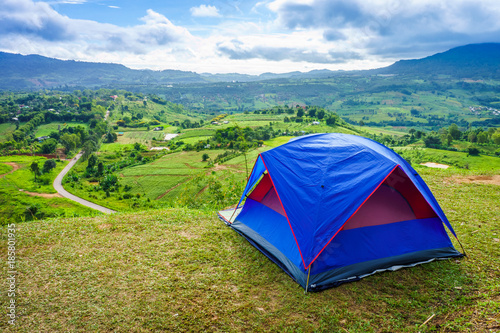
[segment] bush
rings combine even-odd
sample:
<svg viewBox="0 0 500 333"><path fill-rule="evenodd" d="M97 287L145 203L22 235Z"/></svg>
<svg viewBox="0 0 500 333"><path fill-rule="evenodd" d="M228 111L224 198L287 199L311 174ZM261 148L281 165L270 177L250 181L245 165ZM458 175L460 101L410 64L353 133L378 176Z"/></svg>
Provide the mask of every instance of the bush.
<svg viewBox="0 0 500 333"><path fill-rule="evenodd" d="M479 149L478 149L474 147L469 147L468 150L468 154L472 156L478 156L480 152Z"/></svg>

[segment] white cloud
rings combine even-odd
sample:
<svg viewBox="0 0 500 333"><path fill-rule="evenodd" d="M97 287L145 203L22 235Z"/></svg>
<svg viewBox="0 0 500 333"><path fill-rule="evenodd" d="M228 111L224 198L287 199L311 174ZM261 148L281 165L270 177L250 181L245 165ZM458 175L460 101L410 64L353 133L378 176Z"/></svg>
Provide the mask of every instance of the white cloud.
<svg viewBox="0 0 500 333"><path fill-rule="evenodd" d="M198 7L192 7L190 10L192 16L199 17L219 17L221 16L218 10L215 6L208 5L201 5Z"/></svg>
<svg viewBox="0 0 500 333"><path fill-rule="evenodd" d="M496 0L410 0L406 1L394 0L286 0L264 1L248 6L239 0L215 6L202 5L190 9L193 16L221 17L218 9L224 12L224 19L212 27L195 24L188 29L178 25L159 12L148 9L138 24L125 27L88 20L72 19L59 13L46 2L30 0L0 0L0 50L22 54L34 53L62 59L120 63L133 68L176 69L200 72L234 72L249 73L303 71L322 68L351 70L381 67L401 58L414 58L444 51L453 46L486 41L500 42L500 3ZM245 16L231 16L239 6L250 12ZM63 0L76 4L86 0Z"/></svg>
<svg viewBox="0 0 500 333"><path fill-rule="evenodd" d="M120 9L120 7L116 6L110 6L112 5L108 6L109 8L116 9Z"/></svg>
<svg viewBox="0 0 500 333"><path fill-rule="evenodd" d="M268 4L268 8L277 14L277 24L291 31L318 29L323 30L325 43L336 43L340 41L349 41L351 46L365 49L371 54L394 59L413 57L445 50L452 47L469 43L491 41L500 42L500 2L493 0L478 1L474 0L415 0L405 1L391 0L387 1L381 0L366 1L362 0L310 0L306 1L284 0L277 0Z"/></svg>

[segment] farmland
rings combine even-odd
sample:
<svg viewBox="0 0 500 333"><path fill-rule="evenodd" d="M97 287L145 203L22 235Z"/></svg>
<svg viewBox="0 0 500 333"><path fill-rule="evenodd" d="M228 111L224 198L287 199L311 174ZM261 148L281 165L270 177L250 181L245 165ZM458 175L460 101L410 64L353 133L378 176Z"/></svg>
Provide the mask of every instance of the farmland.
<svg viewBox="0 0 500 333"><path fill-rule="evenodd" d="M17 156L0 157L0 216L2 224L44 218L57 217L80 216L99 215L92 210L57 195L52 185L56 176L64 167L68 163L64 161L58 162L56 168L41 176L39 182L34 182L34 176L29 167L34 161L42 165L47 159L43 157Z"/></svg>
<svg viewBox="0 0 500 333"><path fill-rule="evenodd" d="M255 112L195 112L166 101L154 102L151 96L128 94L111 101L98 101L112 111L109 122L101 122L102 108L96 108L94 118L79 131L80 138L94 138L95 150L85 159L81 159L63 181L66 190L85 199L118 211L113 215L105 216L58 196L51 185L58 172L68 163L57 159L55 168L36 177L30 165L36 161L41 168L47 159L40 156L0 156L0 214L5 223L15 222L18 228L20 261L18 269L22 286L19 290L20 318L14 331L256 331L263 330L282 331L416 332L421 331L489 331L498 326L499 261L496 250L500 233L498 215L500 161L495 129L441 127L436 133L403 126L370 126L348 123L336 114L316 107L276 106ZM239 199L252 166L259 153L285 143L298 136L323 132L336 132L368 136L391 147L413 165L430 187L450 220L468 255L465 259L432 263L395 272L381 274L319 293L306 295L286 274L242 238L219 221L214 214L216 210L234 206ZM407 107L386 102L404 95L380 95L365 103L385 100L379 121L393 120L388 114L403 114L417 123L424 119L411 114ZM30 136L48 134L68 126L66 134L76 136L74 128L84 123L67 120L40 123ZM33 139L5 144L4 152L10 149L38 152L43 144ZM360 106L346 103L346 119L357 119ZM435 97L460 109L451 96L421 95L421 99ZM6 132L4 142L11 140L16 124L0 124ZM446 170L428 168L420 165L426 161L450 165ZM55 139L59 150L65 149L63 141ZM180 134L171 140L164 140L166 134ZM0 249L4 259L6 242L2 242ZM279 95L265 95L266 103ZM152 147L166 147L170 150L154 151ZM105 129L100 136L95 134L99 128Z"/></svg>

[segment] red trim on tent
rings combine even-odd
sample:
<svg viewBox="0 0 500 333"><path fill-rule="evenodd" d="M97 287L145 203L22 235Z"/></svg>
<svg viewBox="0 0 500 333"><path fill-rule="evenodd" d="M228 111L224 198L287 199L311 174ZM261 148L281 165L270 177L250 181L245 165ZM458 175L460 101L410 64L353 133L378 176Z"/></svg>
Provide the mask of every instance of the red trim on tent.
<svg viewBox="0 0 500 333"><path fill-rule="evenodd" d="M291 225L290 221L282 203L281 199L277 191L269 171L267 168L266 164L263 157L259 154L265 167L268 172L269 177L274 188L276 192L277 196L285 214L285 216L289 225L297 245L299 252L300 255L305 269L307 269L301 250L296 237L293 229Z"/></svg>
<svg viewBox="0 0 500 333"><path fill-rule="evenodd" d="M399 165L396 165L386 176L379 184L370 194L356 210L343 224L339 229L331 238L319 252L309 264L305 269L307 270L312 264L319 256L342 229L343 227L356 213L364 204L375 192L385 181Z"/></svg>
<svg viewBox="0 0 500 333"><path fill-rule="evenodd" d="M385 184L391 186L405 197L412 209L417 219L422 219L434 217L438 217L437 213L433 209L431 205L427 202L425 198L411 180L401 168L399 168L391 173L390 177L386 178Z"/></svg>

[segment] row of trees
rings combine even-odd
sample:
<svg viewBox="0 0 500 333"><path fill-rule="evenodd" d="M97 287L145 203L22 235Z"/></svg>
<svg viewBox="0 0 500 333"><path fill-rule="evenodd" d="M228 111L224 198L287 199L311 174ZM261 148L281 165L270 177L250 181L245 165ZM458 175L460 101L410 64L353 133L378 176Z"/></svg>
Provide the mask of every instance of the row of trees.
<svg viewBox="0 0 500 333"><path fill-rule="evenodd" d="M35 182L37 182L37 176L39 176L45 173L49 173L50 171L56 167L56 163L54 159L49 159L44 162L44 163L42 168L40 169L38 162L34 162L30 165L30 169L33 173L34 174Z"/></svg>

